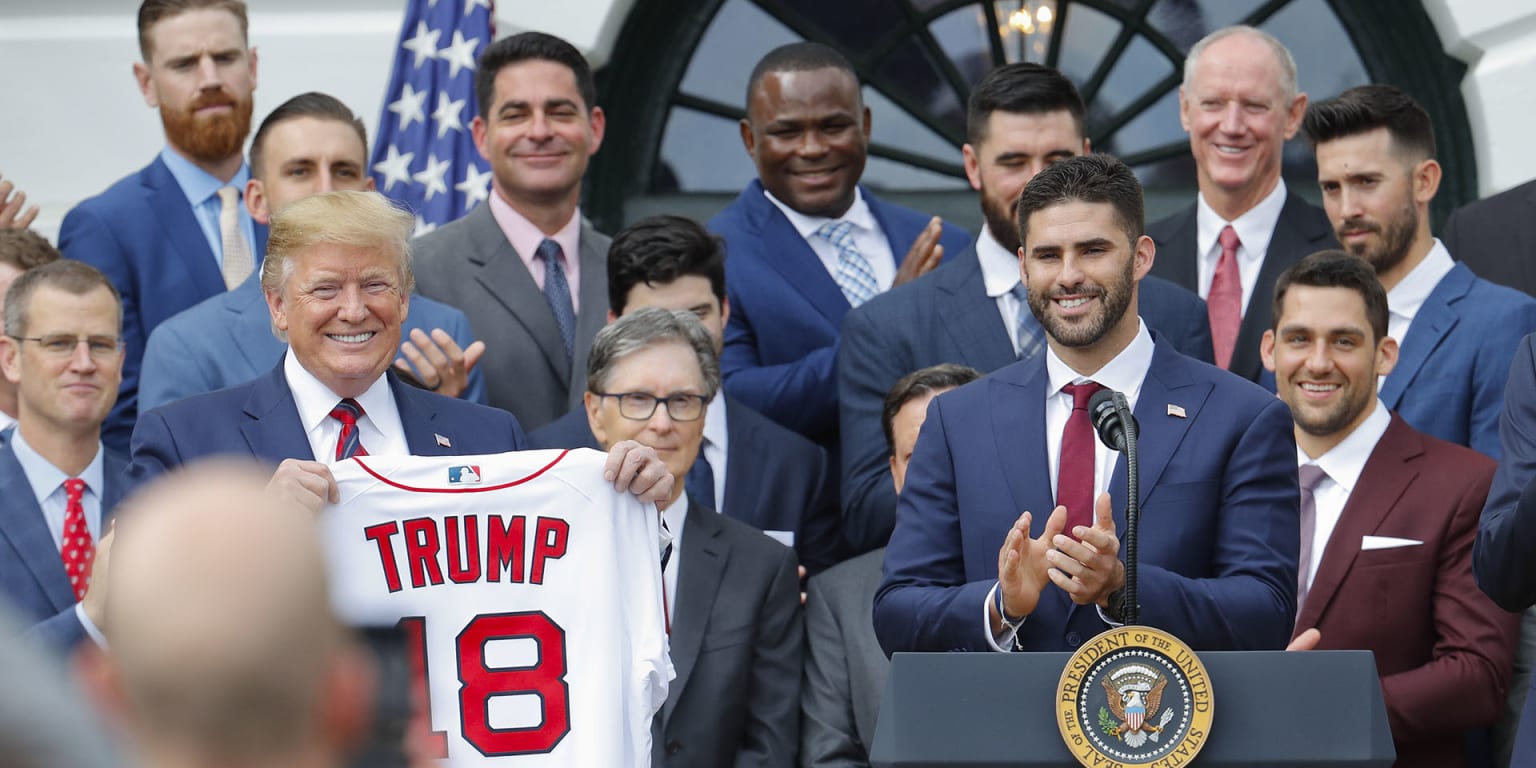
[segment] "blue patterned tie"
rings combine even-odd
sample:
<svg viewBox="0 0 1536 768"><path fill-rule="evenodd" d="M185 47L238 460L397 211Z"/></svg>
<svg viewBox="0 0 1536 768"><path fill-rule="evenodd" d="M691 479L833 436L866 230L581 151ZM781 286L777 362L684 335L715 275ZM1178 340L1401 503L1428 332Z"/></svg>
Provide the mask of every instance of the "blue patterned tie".
<svg viewBox="0 0 1536 768"><path fill-rule="evenodd" d="M1027 297L1027 289L1024 283L1019 282L1009 291L1019 302L1016 325L1018 360L1031 359L1043 349L1045 343L1043 329L1029 307Z"/></svg>
<svg viewBox="0 0 1536 768"><path fill-rule="evenodd" d="M576 323L569 286L567 282L562 262L562 248L556 241L546 238L541 242L534 255L545 263L546 268L543 292L553 314L561 335L569 359L573 360L574 339Z"/></svg>
<svg viewBox="0 0 1536 768"><path fill-rule="evenodd" d="M855 246L852 235L852 224L846 221L828 221L821 225L815 234L832 244L838 251L838 267L835 281L852 307L857 307L879 293L878 284L868 261Z"/></svg>
<svg viewBox="0 0 1536 768"><path fill-rule="evenodd" d="M713 509L717 506L715 499L715 480L712 467L706 459L701 445L699 453L694 464L685 476L685 490L691 502Z"/></svg>
<svg viewBox="0 0 1536 768"><path fill-rule="evenodd" d="M361 445L357 421L366 412L353 398L344 398L332 409L330 416L341 422L342 426L338 439L335 459L339 461L358 456L367 456L369 452Z"/></svg>

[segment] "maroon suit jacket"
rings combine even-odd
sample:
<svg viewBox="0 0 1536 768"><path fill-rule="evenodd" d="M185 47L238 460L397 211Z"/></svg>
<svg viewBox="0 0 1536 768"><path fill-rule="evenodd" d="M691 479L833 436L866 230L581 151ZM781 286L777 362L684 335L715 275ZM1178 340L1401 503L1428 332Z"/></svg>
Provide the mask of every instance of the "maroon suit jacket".
<svg viewBox="0 0 1536 768"><path fill-rule="evenodd" d="M1493 725L1501 715L1512 670L1519 616L1501 610L1476 587L1471 566L1471 547L1496 464L1481 453L1419 433L1394 414L1387 430L1371 454L1327 544L1309 593L1297 619L1298 630L1316 626L1322 634L1319 649L1373 650L1398 756L1396 767L1453 768L1464 765L1463 732ZM1361 551L1363 535L1387 536L1422 541L1421 545Z"/></svg>

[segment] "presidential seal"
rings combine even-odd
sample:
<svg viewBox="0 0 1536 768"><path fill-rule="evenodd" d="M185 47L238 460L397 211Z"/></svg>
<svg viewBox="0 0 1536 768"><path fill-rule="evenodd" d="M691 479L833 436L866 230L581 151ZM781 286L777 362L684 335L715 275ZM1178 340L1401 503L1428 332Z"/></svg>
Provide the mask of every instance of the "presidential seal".
<svg viewBox="0 0 1536 768"><path fill-rule="evenodd" d="M1200 661L1186 645L1167 633L1145 626L1127 626L1106 631L1089 641L1071 657L1059 682L1056 708L1058 725L1068 749L1083 766L1142 765L1171 768L1189 765L1208 739L1214 707L1209 677Z"/></svg>

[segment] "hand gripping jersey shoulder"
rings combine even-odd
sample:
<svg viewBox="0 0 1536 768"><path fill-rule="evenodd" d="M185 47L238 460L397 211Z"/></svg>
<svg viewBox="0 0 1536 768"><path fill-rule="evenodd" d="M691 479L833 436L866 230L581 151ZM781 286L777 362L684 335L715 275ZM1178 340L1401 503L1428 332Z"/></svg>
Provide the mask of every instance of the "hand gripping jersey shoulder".
<svg viewBox="0 0 1536 768"><path fill-rule="evenodd" d="M667 652L658 546L658 516L654 507L617 492L601 477L605 454L585 449L447 457L362 457L332 465L342 500L322 514L334 603L341 619L357 626L401 626L424 668L435 744L453 766L624 766L649 764L651 719L664 703L673 672Z"/></svg>

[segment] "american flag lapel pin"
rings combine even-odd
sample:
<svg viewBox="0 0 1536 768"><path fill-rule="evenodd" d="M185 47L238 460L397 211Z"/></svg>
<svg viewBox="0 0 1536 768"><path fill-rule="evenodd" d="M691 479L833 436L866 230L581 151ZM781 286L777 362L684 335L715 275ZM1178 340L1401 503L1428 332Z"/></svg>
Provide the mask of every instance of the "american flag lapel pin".
<svg viewBox="0 0 1536 768"><path fill-rule="evenodd" d="M1181 406L1169 403L1167 406L1167 415L1183 419L1188 418L1185 409Z"/></svg>
<svg viewBox="0 0 1536 768"><path fill-rule="evenodd" d="M450 448L452 447L451 442L448 438L440 434L434 433L435 442L439 447Z"/></svg>

